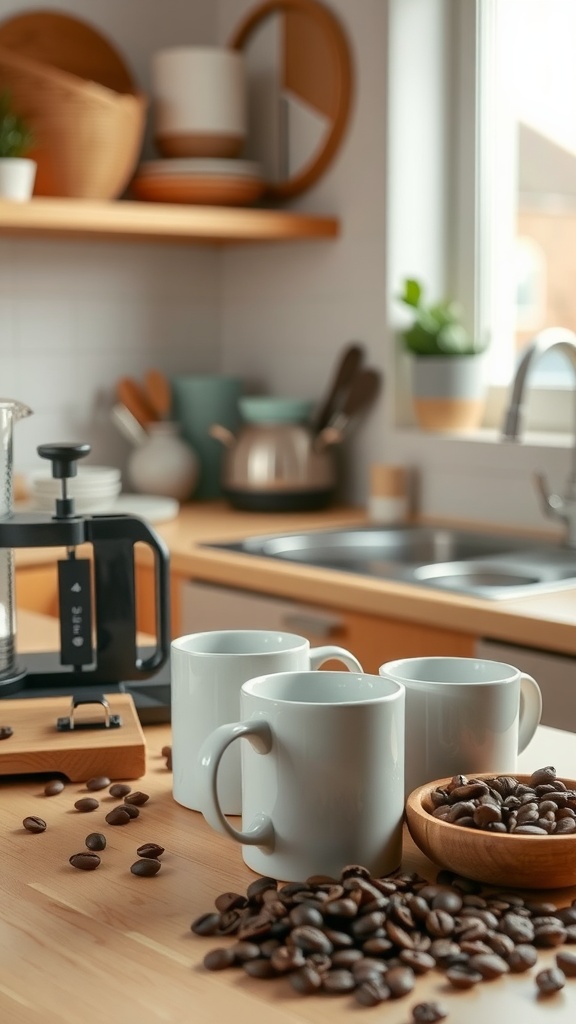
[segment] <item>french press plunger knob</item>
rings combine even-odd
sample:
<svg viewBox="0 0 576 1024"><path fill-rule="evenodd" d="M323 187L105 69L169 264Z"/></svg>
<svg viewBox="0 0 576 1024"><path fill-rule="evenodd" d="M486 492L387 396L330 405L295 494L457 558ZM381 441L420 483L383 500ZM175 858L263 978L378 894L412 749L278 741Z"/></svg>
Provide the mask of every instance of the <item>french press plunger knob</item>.
<svg viewBox="0 0 576 1024"><path fill-rule="evenodd" d="M74 499L68 495L67 480L77 475L78 470L77 461L90 453L92 447L87 443L54 443L52 444L43 444L37 447L37 453L43 458L50 460L52 464L52 477L61 480L61 497L56 499L56 518L67 518L75 515L75 506Z"/></svg>

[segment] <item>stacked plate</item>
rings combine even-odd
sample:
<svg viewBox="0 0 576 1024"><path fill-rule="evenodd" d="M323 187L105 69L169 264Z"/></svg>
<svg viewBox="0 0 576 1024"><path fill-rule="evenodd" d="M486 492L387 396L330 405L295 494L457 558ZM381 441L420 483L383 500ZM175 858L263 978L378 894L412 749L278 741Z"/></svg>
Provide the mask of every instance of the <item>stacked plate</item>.
<svg viewBox="0 0 576 1024"><path fill-rule="evenodd" d="M193 158L172 158L145 162L140 165L131 185L132 194L138 199L148 201L218 205L248 205L260 198L264 191L265 184L259 164L239 159Z"/></svg>
<svg viewBox="0 0 576 1024"><path fill-rule="evenodd" d="M75 499L75 509L79 514L109 511L115 504L122 487L120 469L114 467L96 466L79 466L77 475L67 480L67 495ZM35 508L41 511L53 511L55 507L55 499L62 495L62 481L52 477L50 469L35 471L31 476L30 481L32 498Z"/></svg>

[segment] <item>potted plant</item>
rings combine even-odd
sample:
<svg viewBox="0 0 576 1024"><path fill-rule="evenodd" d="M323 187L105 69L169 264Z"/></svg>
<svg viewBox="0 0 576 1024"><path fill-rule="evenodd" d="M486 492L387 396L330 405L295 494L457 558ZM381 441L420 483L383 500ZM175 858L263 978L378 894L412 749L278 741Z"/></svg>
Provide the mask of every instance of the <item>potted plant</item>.
<svg viewBox="0 0 576 1024"><path fill-rule="evenodd" d="M483 370L483 355L487 343L474 341L464 325L460 306L454 300L444 300L431 303L425 301L424 287L417 279L406 279L399 300L413 312L413 323L400 333L404 347L412 356L412 388L415 415L420 428L433 431L468 431L480 426L484 410L486 389Z"/></svg>
<svg viewBox="0 0 576 1024"><path fill-rule="evenodd" d="M33 191L36 172L36 162L27 156L33 146L34 140L32 130L26 119L14 110L9 92L2 92L0 96L0 198L22 201L30 198Z"/></svg>

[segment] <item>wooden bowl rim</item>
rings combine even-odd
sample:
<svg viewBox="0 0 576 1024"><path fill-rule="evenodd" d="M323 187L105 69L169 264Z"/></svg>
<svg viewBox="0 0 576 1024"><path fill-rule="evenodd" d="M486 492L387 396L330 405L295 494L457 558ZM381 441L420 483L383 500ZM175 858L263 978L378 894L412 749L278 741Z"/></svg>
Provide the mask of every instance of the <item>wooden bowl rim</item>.
<svg viewBox="0 0 576 1024"><path fill-rule="evenodd" d="M450 831L448 835L453 834L456 828L462 842L462 836L475 837L478 842L503 843L514 841L540 841L552 838L558 843L564 840L576 841L576 832L558 836L517 834L513 833L490 832L486 830L470 828L466 826L460 826L453 822L448 822L434 816L424 805L425 798L435 789L443 786L451 781L450 777L424 784L411 792L406 799L406 815L408 819L410 813L420 821L429 821L439 828ZM470 782L475 779L485 780L497 778L507 773L497 773L491 772L466 775ZM510 776L524 783L531 778L531 774L525 773L510 773ZM558 778L570 789L576 789L576 779L570 779L559 775Z"/></svg>

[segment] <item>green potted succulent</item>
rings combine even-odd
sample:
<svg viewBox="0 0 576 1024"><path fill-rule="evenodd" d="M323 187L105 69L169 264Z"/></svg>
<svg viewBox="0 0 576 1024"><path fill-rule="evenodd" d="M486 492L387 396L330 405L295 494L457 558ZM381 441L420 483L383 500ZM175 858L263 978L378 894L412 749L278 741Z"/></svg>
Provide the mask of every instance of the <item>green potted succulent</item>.
<svg viewBox="0 0 576 1024"><path fill-rule="evenodd" d="M6 91L0 94L0 198L23 201L31 198L36 172L36 162L28 156L34 144L33 132L26 118L14 109L10 94Z"/></svg>
<svg viewBox="0 0 576 1024"><path fill-rule="evenodd" d="M403 290L398 298L413 314L412 323L401 331L401 340L404 348L412 357L412 385L414 409L418 425L424 429L440 432L458 432L472 430L480 425L484 410L486 389L483 369L483 357L487 342L474 340L464 325L461 307L454 300L426 301L424 287L417 279L409 278L404 281Z"/></svg>

